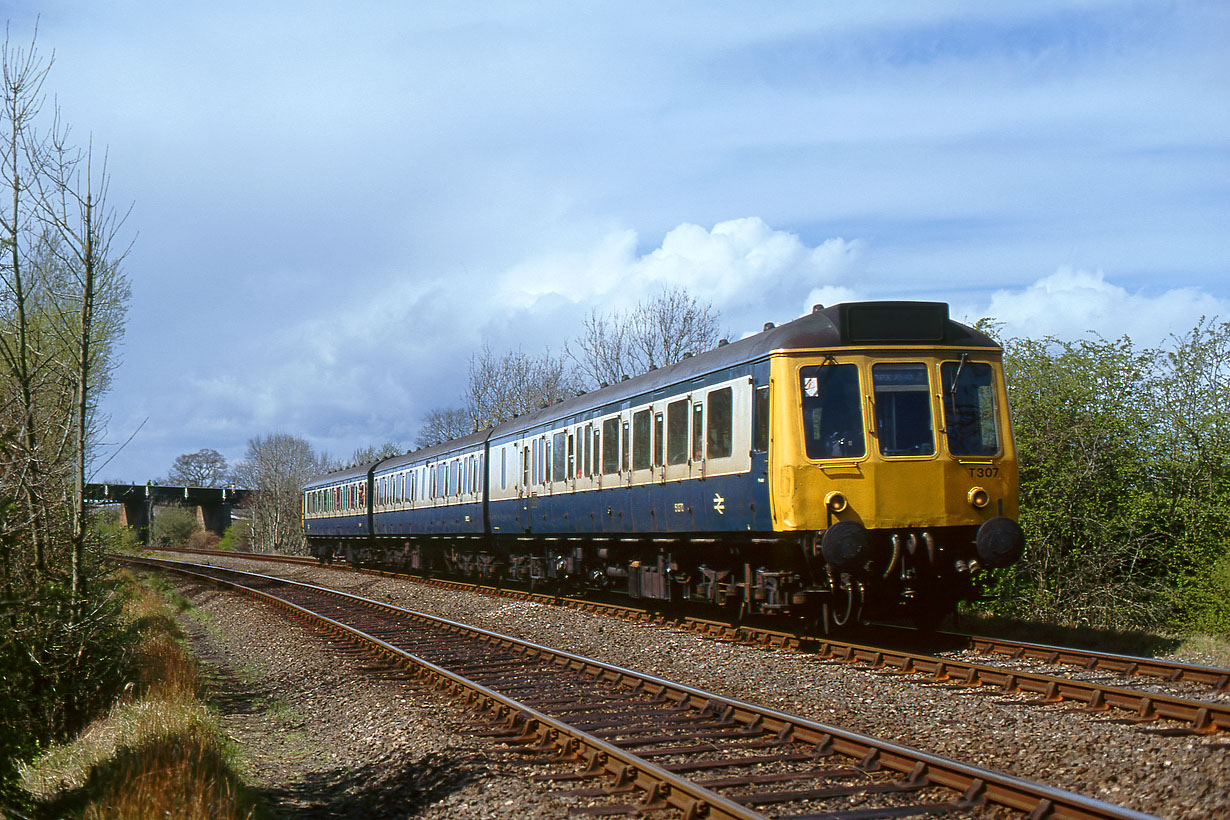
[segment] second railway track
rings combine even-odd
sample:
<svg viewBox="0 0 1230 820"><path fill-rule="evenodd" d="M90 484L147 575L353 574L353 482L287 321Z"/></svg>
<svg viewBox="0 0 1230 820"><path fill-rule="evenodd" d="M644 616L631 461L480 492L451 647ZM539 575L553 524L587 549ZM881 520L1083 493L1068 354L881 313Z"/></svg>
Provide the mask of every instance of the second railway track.
<svg viewBox="0 0 1230 820"><path fill-rule="evenodd" d="M994 807L990 817L1007 810L1038 817L1143 817L1135 812L960 764L846 731L587 659L331 590L214 568L201 568L211 576L246 577L257 594L305 617L314 610L333 630L365 643L398 664L414 664L421 674L437 679L497 716L504 739L554 753L566 768L550 777L598 784L576 792L602 798L593 814L668 807L690 817L892 817L945 813L969 814L985 803Z"/></svg>
<svg viewBox="0 0 1230 820"><path fill-rule="evenodd" d="M945 633L945 638L972 652L988 656L987 662L933 655L898 645L871 645L693 617L680 617L669 621L640 609L574 598L566 598L374 570L360 570L371 574L388 575L444 588L562 605L583 611L642 620L656 620L721 639L768 646L804 649L831 661L924 676L961 685L986 687L1005 692L1035 695L1037 704L1065 702L1095 712L1112 712L1142 723L1166 721L1163 731L1173 734L1230 731L1230 670L1176 662L966 635ZM1127 686L1133 675L1152 682L1184 683L1197 692L1174 693L1154 686ZM285 563L315 565L315 561L291 556L251 556ZM1066 675L1062 667L1103 673L1096 679ZM219 556L217 552L184 550L189 553ZM1039 663L1059 668L1040 671L1035 668Z"/></svg>

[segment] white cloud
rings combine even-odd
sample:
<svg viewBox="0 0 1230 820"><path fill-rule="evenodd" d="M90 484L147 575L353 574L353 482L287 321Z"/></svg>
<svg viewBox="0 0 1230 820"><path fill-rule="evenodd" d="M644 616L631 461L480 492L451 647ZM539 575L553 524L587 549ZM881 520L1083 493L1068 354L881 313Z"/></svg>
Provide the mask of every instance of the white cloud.
<svg viewBox="0 0 1230 820"><path fill-rule="evenodd" d="M510 267L500 278L497 299L503 304L529 308L549 294L558 295L588 311L592 306L604 310L627 308L664 287L682 287L736 320L750 309L780 308L795 301L789 296L819 286L832 288L855 271L864 248L862 241L831 238L816 246L810 246L794 233L774 229L758 216L721 221L709 229L687 222L667 231L659 247L638 256L636 232L626 229L610 231L587 249L535 259Z"/></svg>
<svg viewBox="0 0 1230 820"><path fill-rule="evenodd" d="M1005 335L1037 338L1049 335L1064 339L1074 339L1093 333L1109 339L1126 335L1142 346L1156 345L1174 334L1181 335L1192 328L1202 316L1230 319L1230 302L1195 288L1176 288L1153 293L1131 292L1107 280L1104 273L1061 267L1055 272L1022 289L995 291L988 306L971 308L967 316L989 316L1004 323Z"/></svg>

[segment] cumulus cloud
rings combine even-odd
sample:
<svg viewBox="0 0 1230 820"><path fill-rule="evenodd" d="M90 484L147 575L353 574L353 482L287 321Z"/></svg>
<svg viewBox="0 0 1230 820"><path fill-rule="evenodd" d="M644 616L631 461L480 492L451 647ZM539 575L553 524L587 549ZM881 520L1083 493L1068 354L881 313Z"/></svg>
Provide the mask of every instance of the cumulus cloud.
<svg viewBox="0 0 1230 820"><path fill-rule="evenodd" d="M825 295L851 294L838 285L854 273L864 248L862 241L833 238L811 247L794 233L773 228L758 216L717 222L711 229L685 222L667 232L659 246L644 254L638 253L638 235L626 228L605 234L588 249L530 260L510 267L501 278L498 296L500 303L528 307L549 294L559 295L574 304L606 310L627 308L663 287L682 287L737 320L748 308L781 310L787 304L793 307L792 295L826 287Z"/></svg>
<svg viewBox="0 0 1230 820"><path fill-rule="evenodd" d="M1175 288L1158 292L1132 292L1108 280L1103 272L1061 267L1053 273L1022 289L1005 289L994 292L988 305L967 307L966 316L988 316L1004 323L1005 335L1028 337L1054 336L1069 340L1095 333L1108 339L1126 335L1143 346L1161 343L1172 334L1182 334L1191 329L1203 316L1230 319L1230 302L1195 288Z"/></svg>

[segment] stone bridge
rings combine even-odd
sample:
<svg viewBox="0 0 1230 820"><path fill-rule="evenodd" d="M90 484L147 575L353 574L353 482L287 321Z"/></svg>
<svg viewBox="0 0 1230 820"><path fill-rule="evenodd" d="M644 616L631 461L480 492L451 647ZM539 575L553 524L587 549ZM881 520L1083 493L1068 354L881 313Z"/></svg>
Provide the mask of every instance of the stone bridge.
<svg viewBox="0 0 1230 820"><path fill-rule="evenodd" d="M85 500L89 503L122 503L122 523L137 530L140 544L148 544L150 524L154 516L154 505L178 504L195 509L198 520L204 529L222 535L231 522L232 508L245 502L252 495L250 490L230 487L218 488L188 487L155 485L91 484L85 485Z"/></svg>

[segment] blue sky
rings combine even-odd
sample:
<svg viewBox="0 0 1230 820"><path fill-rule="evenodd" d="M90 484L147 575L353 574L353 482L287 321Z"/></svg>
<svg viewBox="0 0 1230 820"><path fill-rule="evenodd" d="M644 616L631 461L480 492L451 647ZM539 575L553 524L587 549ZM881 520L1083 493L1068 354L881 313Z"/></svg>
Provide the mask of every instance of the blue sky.
<svg viewBox="0 0 1230 820"><path fill-rule="evenodd" d="M457 402L470 353L482 346L560 351L592 308L626 307L664 284L682 284L714 303L735 337L841 299L948 300L956 317L995 316L1011 334L1129 335L1145 344L1188 330L1203 314L1230 319L1230 56L1230 6L1221 2L574 3L220 3L184 5L121 0L105 4L1 3L15 42L25 42L39 16L39 47L56 58L47 86L77 134L109 149L113 204L134 207L126 227L139 235L125 266L134 287L122 363L103 409L111 416L106 440L117 443L148 422L99 477L141 481L164 474L176 455L209 446L236 460L251 436L281 431L300 435L337 458L386 439L410 445L426 411Z"/></svg>

